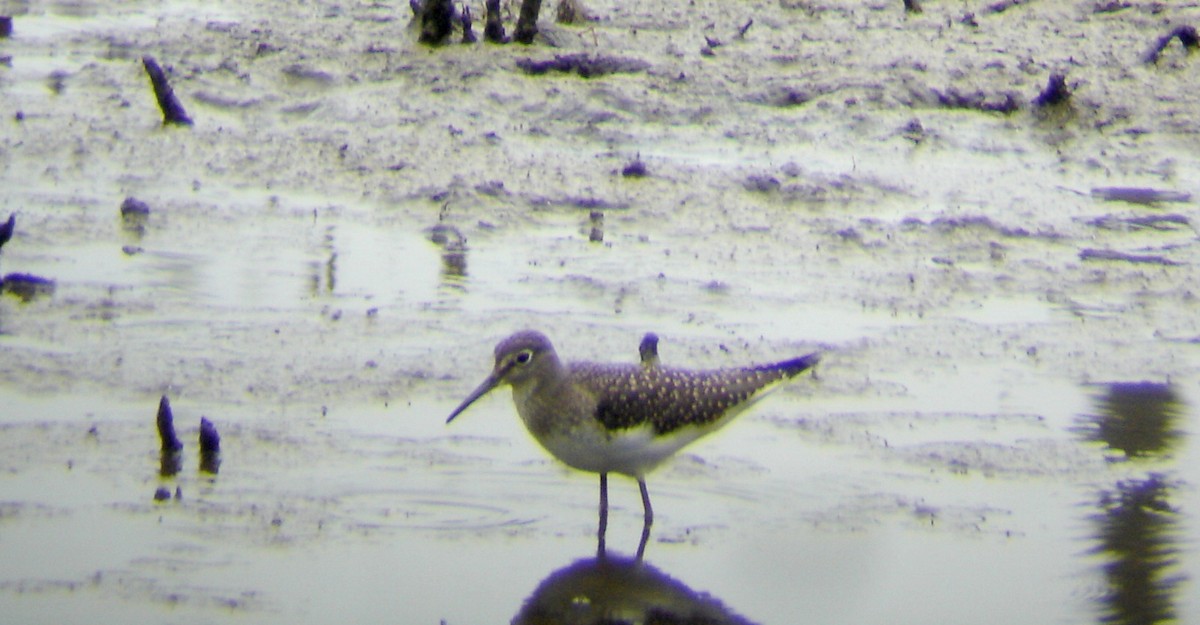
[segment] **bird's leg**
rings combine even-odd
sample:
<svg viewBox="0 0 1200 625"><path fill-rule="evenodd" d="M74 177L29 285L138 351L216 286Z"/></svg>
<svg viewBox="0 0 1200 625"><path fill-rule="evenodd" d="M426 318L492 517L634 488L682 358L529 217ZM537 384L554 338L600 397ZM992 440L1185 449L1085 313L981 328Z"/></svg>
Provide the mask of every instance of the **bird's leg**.
<svg viewBox="0 0 1200 625"><path fill-rule="evenodd" d="M638 482L644 508L644 524L636 556L638 562L642 561L645 549L650 533L650 529L653 522L653 512L644 478L638 478Z"/></svg>
<svg viewBox="0 0 1200 625"><path fill-rule="evenodd" d="M607 487L607 473L602 471L599 475L600 489L599 518L597 555L600 557L605 557L605 540L607 525L608 504Z"/></svg>
<svg viewBox="0 0 1200 625"><path fill-rule="evenodd" d="M648 527L653 524L653 512L646 484L644 478L638 478L638 482L644 508L644 523L646 527Z"/></svg>

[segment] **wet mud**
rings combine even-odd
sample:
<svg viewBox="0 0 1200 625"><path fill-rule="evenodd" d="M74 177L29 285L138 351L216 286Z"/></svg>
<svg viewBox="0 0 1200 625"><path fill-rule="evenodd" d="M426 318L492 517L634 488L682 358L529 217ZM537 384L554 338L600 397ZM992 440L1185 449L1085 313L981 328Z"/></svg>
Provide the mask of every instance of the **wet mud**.
<svg viewBox="0 0 1200 625"><path fill-rule="evenodd" d="M655 615L729 622L1195 622L1200 468L1195 436L1200 386L1198 98L1194 33L1200 10L1185 3L1009 2L749 2L585 2L583 21L563 26L545 2L534 44L421 44L407 3L202 3L6 2L12 31L0 41L0 218L15 213L13 233L0 252L0 612L17 622L251 620L255 622L538 622L539 615ZM523 431L508 398L496 393L448 428L444 417L489 370L495 341L527 326L548 333L564 359L639 362L641 339L653 331L659 363L700 368L782 360L820 349L822 365L647 478L657 515L643 565L622 573L643 529L636 483L611 479L607 562L596 561L597 479L555 465ZM155 59L192 125L165 124L143 62ZM165 394L181 450L163 450L155 412ZM219 430L219 458L200 453L203 422ZM511 33L519 7L504 1L499 14Z"/></svg>

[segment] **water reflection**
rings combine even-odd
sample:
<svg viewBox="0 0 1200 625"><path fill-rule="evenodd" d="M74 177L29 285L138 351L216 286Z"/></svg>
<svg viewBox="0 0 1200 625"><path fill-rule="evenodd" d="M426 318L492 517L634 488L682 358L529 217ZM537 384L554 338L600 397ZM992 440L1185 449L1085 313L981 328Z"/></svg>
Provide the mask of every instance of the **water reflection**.
<svg viewBox="0 0 1200 625"><path fill-rule="evenodd" d="M1089 441L1104 443L1109 449L1121 452L1129 462L1147 465L1146 477L1121 480L1112 488L1102 491L1095 505L1098 510L1089 517L1095 530L1091 552L1103 558L1102 570L1109 589L1099 599L1100 622L1126 625L1160 623L1174 620L1178 588L1184 576L1173 573L1180 536L1179 514L1169 501L1176 487L1160 470L1170 461L1170 451L1180 443L1183 434L1177 426L1185 406L1171 384L1147 382L1106 383L1095 397L1096 414L1082 415L1076 431Z"/></svg>
<svg viewBox="0 0 1200 625"><path fill-rule="evenodd" d="M453 291L465 291L467 273L466 246L467 238L454 226L439 223L427 230L429 240L441 249L441 260L440 285L442 289Z"/></svg>
<svg viewBox="0 0 1200 625"><path fill-rule="evenodd" d="M332 294L335 290L337 278L337 265L338 253L335 246L334 225L327 225L324 230L319 247L326 256L324 261L309 261L309 296L318 297L324 293Z"/></svg>
<svg viewBox="0 0 1200 625"><path fill-rule="evenodd" d="M515 625L592 625L626 623L750 624L749 620L735 613L710 594L697 592L649 564L637 559L614 557L598 557L582 559L553 572L543 580L528 598L511 622Z"/></svg>
<svg viewBox="0 0 1200 625"><path fill-rule="evenodd" d="M54 281L43 277L22 273L11 273L0 278L0 293L10 293L26 303L30 303L37 298L54 294L56 285Z"/></svg>
<svg viewBox="0 0 1200 625"><path fill-rule="evenodd" d="M99 14L100 8L100 3L83 0L57 0L51 4L54 12L64 16L80 18L94 17Z"/></svg>
<svg viewBox="0 0 1200 625"><path fill-rule="evenodd" d="M127 206L129 202L132 198L128 198L121 208L121 229L128 237L132 244L140 243L146 234L149 215L148 209L144 211L138 210L130 210Z"/></svg>
<svg viewBox="0 0 1200 625"><path fill-rule="evenodd" d="M1078 429L1088 441L1102 442L1110 448L1124 453L1127 458L1164 454L1178 443L1181 433L1176 427L1182 411L1182 401L1169 383L1143 382L1123 382L1106 384L1096 398L1097 414L1081 416L1082 422Z"/></svg>
<svg viewBox="0 0 1200 625"><path fill-rule="evenodd" d="M1101 622L1133 625L1168 622L1175 619L1174 605L1179 584L1183 579L1182 575L1169 573L1176 562L1179 516L1167 500L1173 488L1161 475L1153 474L1146 479L1119 482L1114 489L1103 493L1100 502L1101 512L1092 517L1097 529L1095 552L1106 556L1107 561L1103 567L1109 590L1103 597Z"/></svg>
<svg viewBox="0 0 1200 625"><path fill-rule="evenodd" d="M607 475L602 472L601 477L599 516L597 539L597 556L602 558L607 556L606 537L608 509L607 498ZM635 560L639 561L643 559L647 543L650 535L652 523L649 517L645 517L640 538L636 551Z"/></svg>
<svg viewBox="0 0 1200 625"><path fill-rule="evenodd" d="M159 473L160 477L167 478L173 477L181 471L182 467L182 453L178 450L172 450L162 449L160 452L160 464Z"/></svg>

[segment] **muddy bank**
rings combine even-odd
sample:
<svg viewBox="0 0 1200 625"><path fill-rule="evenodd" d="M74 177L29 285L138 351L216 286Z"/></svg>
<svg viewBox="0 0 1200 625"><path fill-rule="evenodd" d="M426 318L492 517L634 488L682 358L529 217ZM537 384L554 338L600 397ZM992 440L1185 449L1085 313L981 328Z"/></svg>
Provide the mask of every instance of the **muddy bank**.
<svg viewBox="0 0 1200 625"><path fill-rule="evenodd" d="M503 622L595 548L595 477L563 472L528 439L501 393L447 431L444 417L489 368L494 341L524 326L547 332L565 358L636 361L643 333L655 331L662 362L706 368L827 352L817 378L785 388L736 424L651 477L658 518L646 557L668 586L712 594L733 618L759 622L939 621L1062 622L1126 613L1130 589L1145 588L1184 623L1200 609L1177 581L1200 576L1194 547L1180 538L1193 523L1200 466L1190 435L1198 393L1196 138L1200 120L1187 37L1163 37L1200 19L1196 7L1143 3L921 3L920 13L886 2L588 2L585 24L556 26L547 5L535 45L419 45L407 3L204 6L188 3L11 3L12 35L0 41L0 215L16 213L16 229L0 251L0 272L52 279L52 292L0 295L0 606L30 622L78 613L198 622L242 612L259 621L395 620ZM636 486L614 478L611 548L632 553L641 526ZM157 59L193 125L164 127L142 57ZM164 477L154 410L169 394L183 448L178 471ZM201 416L220 428L220 471L202 471L197 451ZM1140 447L1109 435L1133 420L1153 424ZM1120 553L1112 536L1137 535L1162 548ZM1143 579L1121 579L1122 564L1146 564ZM1153 418L1129 417L1128 402L1154 407ZM1128 400L1130 389L1154 390L1161 401ZM122 215L128 197L145 209Z"/></svg>

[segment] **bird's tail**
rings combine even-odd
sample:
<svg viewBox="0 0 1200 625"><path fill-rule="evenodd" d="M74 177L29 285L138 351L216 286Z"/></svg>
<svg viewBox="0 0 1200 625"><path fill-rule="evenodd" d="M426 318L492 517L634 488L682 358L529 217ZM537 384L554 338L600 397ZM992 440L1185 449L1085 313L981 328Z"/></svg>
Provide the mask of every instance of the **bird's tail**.
<svg viewBox="0 0 1200 625"><path fill-rule="evenodd" d="M819 361L821 356L819 352L815 352L807 355L792 359L771 364L755 366L753 369L759 371L777 372L788 378L794 377L799 374L815 366Z"/></svg>

